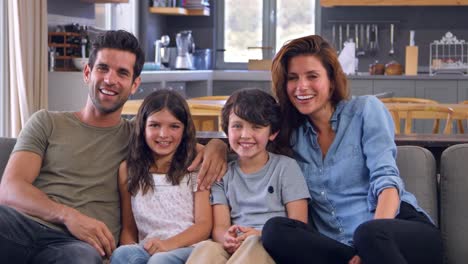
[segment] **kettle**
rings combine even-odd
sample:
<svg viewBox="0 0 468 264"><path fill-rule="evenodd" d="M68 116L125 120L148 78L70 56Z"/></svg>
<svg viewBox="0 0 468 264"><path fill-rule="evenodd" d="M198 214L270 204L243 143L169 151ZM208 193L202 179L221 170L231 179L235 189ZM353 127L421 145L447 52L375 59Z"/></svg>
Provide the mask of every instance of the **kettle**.
<svg viewBox="0 0 468 264"><path fill-rule="evenodd" d="M192 55L195 49L195 46L191 30L187 30L177 33L176 35L177 55L175 63L175 69L183 69L188 70L193 69L193 57Z"/></svg>

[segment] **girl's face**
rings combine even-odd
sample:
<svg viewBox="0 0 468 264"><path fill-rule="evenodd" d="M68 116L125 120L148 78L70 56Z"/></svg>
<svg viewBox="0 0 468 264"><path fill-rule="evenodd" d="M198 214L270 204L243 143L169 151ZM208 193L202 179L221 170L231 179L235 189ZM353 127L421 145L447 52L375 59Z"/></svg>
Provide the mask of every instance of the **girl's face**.
<svg viewBox="0 0 468 264"><path fill-rule="evenodd" d="M184 124L166 109L161 109L163 110L151 114L147 119L145 127L145 137L146 143L152 151L157 161L170 161L172 158L182 140L184 131Z"/></svg>
<svg viewBox="0 0 468 264"><path fill-rule="evenodd" d="M291 102L300 113L308 116L311 121L325 114L326 118L328 118L332 111L330 99L330 81L326 71L319 59L312 55L300 55L294 57L289 60L287 78L287 91L288 97Z"/></svg>
<svg viewBox="0 0 468 264"><path fill-rule="evenodd" d="M241 118L232 112L229 117L228 130L228 138L230 146L238 155L239 159L242 160L257 161L262 162L263 159L268 158L266 148L268 142L276 137L277 133L273 134L270 134L271 128L270 126L262 126L251 123Z"/></svg>

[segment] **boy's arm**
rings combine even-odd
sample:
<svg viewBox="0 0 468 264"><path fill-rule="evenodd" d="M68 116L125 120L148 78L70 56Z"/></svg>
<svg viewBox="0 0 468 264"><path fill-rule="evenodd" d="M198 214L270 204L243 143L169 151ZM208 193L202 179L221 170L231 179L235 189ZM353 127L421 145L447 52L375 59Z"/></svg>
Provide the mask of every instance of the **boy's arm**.
<svg viewBox="0 0 468 264"><path fill-rule="evenodd" d="M212 206L213 210L213 215L214 223L212 232L212 236L213 240L222 244L224 243L225 239L225 235L231 225L231 220L230 211L228 206L224 204L217 204Z"/></svg>
<svg viewBox="0 0 468 264"><path fill-rule="evenodd" d="M307 224L308 218L308 203L307 199L300 199L298 200L292 201L286 204L286 209L288 218L298 220L303 222Z"/></svg>
<svg viewBox="0 0 468 264"><path fill-rule="evenodd" d="M190 246L201 241L209 238L212 227L212 212L209 200L210 191L206 190L207 191L196 191L194 198L194 224L182 232L161 242L163 245L164 243L165 250L170 250L178 248Z"/></svg>
<svg viewBox="0 0 468 264"><path fill-rule="evenodd" d="M128 174L127 165L125 161L121 163L119 169L118 184L119 188L121 207L121 212L122 230L120 236L120 245L130 244L134 244L138 242L138 232L131 206L131 195L128 191Z"/></svg>

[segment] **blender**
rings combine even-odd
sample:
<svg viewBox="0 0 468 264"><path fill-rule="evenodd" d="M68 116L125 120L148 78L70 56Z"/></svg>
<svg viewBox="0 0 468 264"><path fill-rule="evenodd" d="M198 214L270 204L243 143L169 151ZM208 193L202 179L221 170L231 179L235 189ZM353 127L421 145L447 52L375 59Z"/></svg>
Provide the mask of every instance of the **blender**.
<svg viewBox="0 0 468 264"><path fill-rule="evenodd" d="M192 37L192 30L186 30L178 33L176 35L177 55L175 63L175 69L183 69L188 70L193 69L193 58L192 53L194 52L195 46L194 41Z"/></svg>

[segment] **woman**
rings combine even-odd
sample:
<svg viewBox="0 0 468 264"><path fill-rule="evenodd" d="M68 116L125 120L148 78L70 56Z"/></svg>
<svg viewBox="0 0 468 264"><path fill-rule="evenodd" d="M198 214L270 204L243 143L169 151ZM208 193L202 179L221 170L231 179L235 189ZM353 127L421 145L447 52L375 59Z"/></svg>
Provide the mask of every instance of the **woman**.
<svg viewBox="0 0 468 264"><path fill-rule="evenodd" d="M273 90L279 100L285 120L278 138L279 143L291 147L305 177L312 199L309 205L309 216L315 227L290 219L279 217L271 219L265 225L262 238L264 246L277 263L380 263L442 263L442 244L440 234L426 213L418 205L414 196L405 190L396 165L396 146L394 142L393 122L384 105L374 96L363 96L350 99L346 78L337 59L336 51L319 36L308 36L293 40L283 46L274 59L272 66Z"/></svg>

